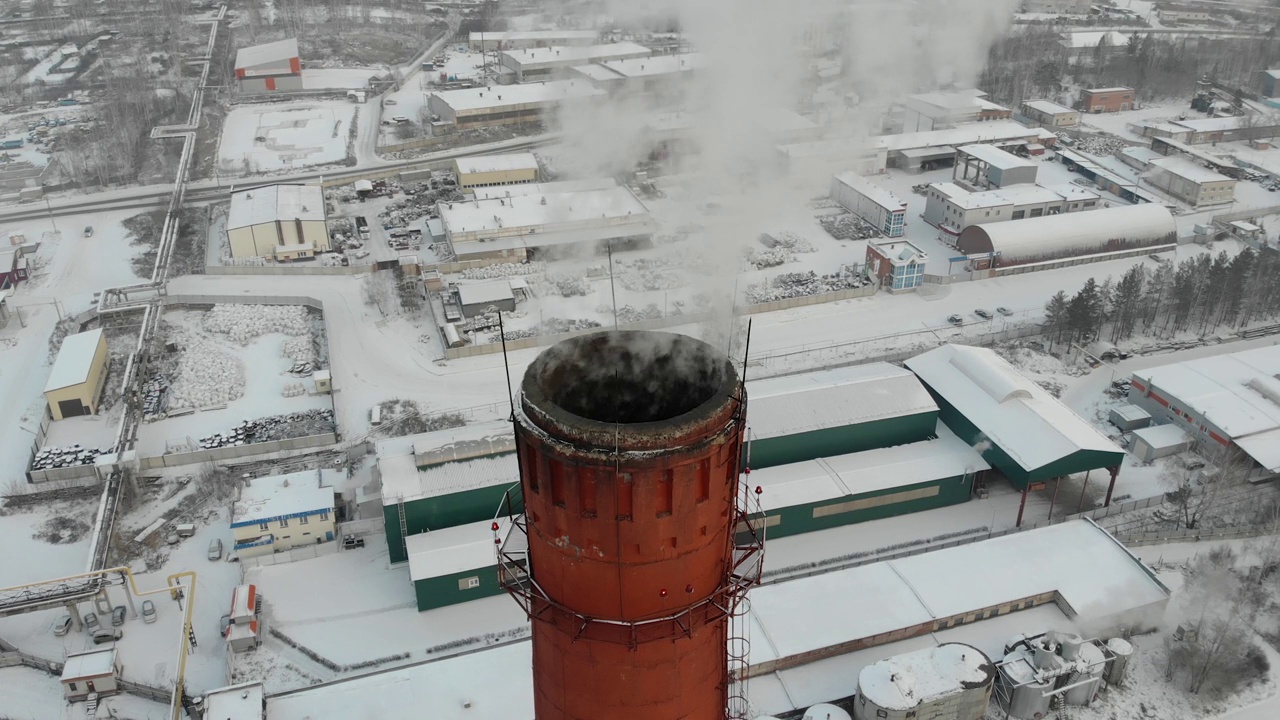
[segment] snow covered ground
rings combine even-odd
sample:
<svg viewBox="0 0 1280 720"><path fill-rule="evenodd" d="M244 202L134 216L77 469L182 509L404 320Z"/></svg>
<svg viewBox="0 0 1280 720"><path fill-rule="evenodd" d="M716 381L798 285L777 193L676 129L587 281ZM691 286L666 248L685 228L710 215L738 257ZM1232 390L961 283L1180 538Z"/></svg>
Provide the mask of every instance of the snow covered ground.
<svg viewBox="0 0 1280 720"><path fill-rule="evenodd" d="M17 720L81 720L86 717L84 702L68 704L64 698L61 684L57 678L30 668L20 666L0 669L0 704L0 716ZM96 717L109 718L127 718L131 720L165 720L169 717L167 705L126 694L119 694L101 699Z"/></svg>
<svg viewBox="0 0 1280 720"><path fill-rule="evenodd" d="M369 78L376 74L374 70L367 68L307 68L302 70L303 87L308 90L333 89L362 89L367 87Z"/></svg>
<svg viewBox="0 0 1280 720"><path fill-rule="evenodd" d="M218 152L219 170L224 173L243 174L289 170L341 162L349 157L348 147L358 106L345 101L331 101L254 105L240 106L230 112L225 120Z"/></svg>
<svg viewBox="0 0 1280 720"><path fill-rule="evenodd" d="M1142 121L1155 121L1178 118L1180 115L1188 118L1203 116L1190 110L1190 98L1162 100L1146 103L1140 108L1130 111L1111 113L1093 113L1081 115L1081 123L1085 128L1104 132L1137 142L1149 144L1151 138L1146 138L1128 128L1129 124L1137 124Z"/></svg>

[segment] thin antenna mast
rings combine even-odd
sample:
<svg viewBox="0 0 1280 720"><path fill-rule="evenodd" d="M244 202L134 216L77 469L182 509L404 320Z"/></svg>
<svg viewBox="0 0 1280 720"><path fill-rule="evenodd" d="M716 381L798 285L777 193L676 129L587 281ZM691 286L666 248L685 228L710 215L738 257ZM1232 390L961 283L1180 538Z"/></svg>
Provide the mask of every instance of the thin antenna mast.
<svg viewBox="0 0 1280 720"><path fill-rule="evenodd" d="M498 313L498 320L504 364L504 373L508 390L508 396L510 407L510 413L508 421L514 423L514 398L512 390L507 348L506 344L504 327L500 310Z"/></svg>
<svg viewBox="0 0 1280 720"><path fill-rule="evenodd" d="M612 256L612 241L609 241L607 246L610 284L614 325L614 329L617 330L618 326L616 295L616 288Z"/></svg>

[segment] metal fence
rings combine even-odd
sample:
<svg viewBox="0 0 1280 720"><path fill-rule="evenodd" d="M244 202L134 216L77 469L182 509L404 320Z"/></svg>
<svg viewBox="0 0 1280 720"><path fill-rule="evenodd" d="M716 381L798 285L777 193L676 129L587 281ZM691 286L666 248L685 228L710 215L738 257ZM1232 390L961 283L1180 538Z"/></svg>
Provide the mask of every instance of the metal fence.
<svg viewBox="0 0 1280 720"><path fill-rule="evenodd" d="M251 557L241 557L241 564L246 567L254 567L269 566L330 555L337 553L341 544L339 540L297 547L289 550Z"/></svg>
<svg viewBox="0 0 1280 720"><path fill-rule="evenodd" d="M205 273L211 275L246 275L331 276L356 275L372 272L376 267L372 264L361 264L342 266L306 265L294 265L290 266L278 265L221 265L205 264L204 269Z"/></svg>
<svg viewBox="0 0 1280 720"><path fill-rule="evenodd" d="M1180 542L1195 542L1199 541L1256 537L1275 533L1275 527L1269 526L1251 526L1203 529L1186 529L1147 533L1116 535L1116 539L1129 546L1139 546Z"/></svg>
<svg viewBox="0 0 1280 720"><path fill-rule="evenodd" d="M336 433L326 433L279 440L186 452L173 453L157 456L139 457L139 466L143 471L165 467L172 467L260 455L274 452L312 448L336 444L338 440Z"/></svg>

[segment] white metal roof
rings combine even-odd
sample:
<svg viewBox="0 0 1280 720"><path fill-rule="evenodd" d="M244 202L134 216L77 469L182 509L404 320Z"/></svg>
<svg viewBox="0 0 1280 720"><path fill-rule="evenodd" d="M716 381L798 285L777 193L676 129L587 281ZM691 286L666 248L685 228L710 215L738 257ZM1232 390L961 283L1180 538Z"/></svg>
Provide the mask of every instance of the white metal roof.
<svg viewBox="0 0 1280 720"><path fill-rule="evenodd" d="M625 77L603 65L597 64L585 64L581 65L573 66L573 71L580 74L592 82L597 83L607 83L621 80Z"/></svg>
<svg viewBox="0 0 1280 720"><path fill-rule="evenodd" d="M525 152L455 158L455 162L458 173L476 173L499 172L518 170L538 170L538 159L530 152Z"/></svg>
<svg viewBox="0 0 1280 720"><path fill-rule="evenodd" d="M1039 112L1054 115L1058 115L1072 113L1078 113L1078 111L1047 100L1032 100L1024 103L1025 106Z"/></svg>
<svg viewBox="0 0 1280 720"><path fill-rule="evenodd" d="M940 423L939 436L935 439L755 470L751 473L750 482L763 490L760 497L761 507L766 511L956 477L989 469L989 465L979 453Z"/></svg>
<svg viewBox="0 0 1280 720"><path fill-rule="evenodd" d="M1121 450L1095 428L989 349L952 344L943 346L904 361L932 390L942 397L1025 470L1032 471L1080 451L1094 451L1120 454Z"/></svg>
<svg viewBox="0 0 1280 720"><path fill-rule="evenodd" d="M652 55L652 50L644 46L631 42L620 42L599 45L581 46L558 46L509 50L501 52L504 58L523 66L550 65L554 66L573 65L617 59L647 56Z"/></svg>
<svg viewBox="0 0 1280 720"><path fill-rule="evenodd" d="M950 643L895 656L864 667L858 675L858 692L880 708L904 711L963 692L967 688L989 680L994 676L995 669L989 658L977 648L957 643Z"/></svg>
<svg viewBox="0 0 1280 720"><path fill-rule="evenodd" d="M970 144L958 148L958 152L988 163L992 167L1006 169L1025 167L1039 167L1036 163L1016 156L1008 152L991 145L979 144Z"/></svg>
<svg viewBox="0 0 1280 720"><path fill-rule="evenodd" d="M1152 415L1144 409L1134 404L1124 404L1112 408L1110 412L1117 414L1123 419L1127 421L1150 419Z"/></svg>
<svg viewBox="0 0 1280 720"><path fill-rule="evenodd" d="M229 230L266 223L297 220L310 221L323 221L327 218L322 189L317 185L273 185L240 191L232 194L227 226Z"/></svg>
<svg viewBox="0 0 1280 720"><path fill-rule="evenodd" d="M1113 87L1095 88L1088 88L1083 91L1085 92L1097 94L1115 92L1133 91L1133 88L1122 86L1111 86ZM1097 45L1098 36L1103 33L1076 33L1076 35L1095 35L1093 45ZM1118 33L1112 33L1123 39L1123 42L1127 43L1127 37Z"/></svg>
<svg viewBox="0 0 1280 720"><path fill-rule="evenodd" d="M436 97L458 112L486 110L522 105L548 104L571 99L592 97L602 95L602 91L583 81L567 80L451 90L434 93Z"/></svg>
<svg viewBox="0 0 1280 720"><path fill-rule="evenodd" d="M462 304L467 306L491 303L514 299L514 295L508 280L501 280L458 284L459 293Z"/></svg>
<svg viewBox="0 0 1280 720"><path fill-rule="evenodd" d="M854 172L849 171L836 175L834 181L849 187L888 211L896 211L905 210L907 204L901 200L888 190L870 181Z"/></svg>
<svg viewBox="0 0 1280 720"><path fill-rule="evenodd" d="M408 501L441 496L487 487L512 485L519 482L519 469L516 453L506 453L501 455L485 456L435 465L420 470L415 464L413 455L402 455L380 459L377 464L382 483L382 500L384 505L392 505L402 500Z"/></svg>
<svg viewBox="0 0 1280 720"><path fill-rule="evenodd" d="M1164 424L1135 429L1133 435L1142 439L1153 448L1160 449L1174 447L1188 442L1190 436L1181 428L1172 424Z"/></svg>
<svg viewBox="0 0 1280 720"><path fill-rule="evenodd" d="M406 542L411 580L415 581L493 567L497 564L496 551L491 520L482 521L408 536ZM504 517L496 520L499 526L498 537L504 537L510 521Z"/></svg>
<svg viewBox="0 0 1280 720"><path fill-rule="evenodd" d="M977 209L993 207L1059 203L1064 199L1060 193L1055 190L1032 184L1019 184L1001 188L977 192L968 192L961 188L950 183L945 184L953 186L955 190L949 188L945 191L950 201L963 209Z"/></svg>
<svg viewBox="0 0 1280 720"><path fill-rule="evenodd" d="M87 678L93 678L114 674L117 649L113 647L68 655L65 660L61 676L63 682Z"/></svg>
<svg viewBox="0 0 1280 720"><path fill-rule="evenodd" d="M1163 170L1194 183L1201 184L1213 182L1231 182L1232 179L1224 175L1183 157L1167 157L1162 159L1150 160L1150 165Z"/></svg>
<svg viewBox="0 0 1280 720"><path fill-rule="evenodd" d="M1226 433L1233 440L1280 428L1280 393L1274 389L1280 382L1280 346L1270 346L1224 355L1197 359L1133 372L1133 376L1149 388L1154 387L1166 400L1183 408L1192 410Z"/></svg>
<svg viewBox="0 0 1280 720"><path fill-rule="evenodd" d="M264 690L261 682L249 682L210 691L204 695L205 716L209 720L262 720L263 714Z"/></svg>
<svg viewBox="0 0 1280 720"><path fill-rule="evenodd" d="M1170 121L1174 124L1195 132L1214 132L1238 129L1244 126L1244 116L1227 116L1229 117L1206 118ZM1258 125L1276 125L1275 121L1261 120Z"/></svg>
<svg viewBox="0 0 1280 720"><path fill-rule="evenodd" d="M1048 184L1041 186L1058 194L1066 201L1071 202L1075 202L1100 199L1099 193L1090 190L1074 183L1060 183L1058 184Z"/></svg>
<svg viewBox="0 0 1280 720"><path fill-rule="evenodd" d="M333 510L334 504L334 492L332 487L321 487L319 470L306 470L293 473L255 478L241 489L239 499L234 503L231 520L232 526L265 522L271 519Z"/></svg>
<svg viewBox="0 0 1280 720"><path fill-rule="evenodd" d="M620 75L627 78L650 77L661 75L668 75L700 69L705 65L705 56L699 53L681 53L641 58L607 61L599 64Z"/></svg>
<svg viewBox="0 0 1280 720"><path fill-rule="evenodd" d="M976 143L990 143L1024 139L1037 138L1041 136L1039 129L1028 128L1012 120L1000 120L988 122L963 124L954 128L940 130L879 136L871 139L874 147L880 147L890 151L895 151L944 146L956 147Z"/></svg>
<svg viewBox="0 0 1280 720"><path fill-rule="evenodd" d="M505 198L478 199L444 204L440 209L440 217L448 233L481 233L503 231L503 235L511 235L522 229L531 228L540 233L543 229L571 229L574 224L609 224L617 221L642 222L649 218L648 209L627 188L616 186L606 189Z"/></svg>
<svg viewBox="0 0 1280 720"><path fill-rule="evenodd" d="M594 190L606 190L618 187L617 181L612 178L593 178L589 179L546 182L540 183L525 183L474 188L472 191L476 199L536 196L551 194L579 192Z"/></svg>
<svg viewBox="0 0 1280 720"><path fill-rule="evenodd" d="M991 251L998 252L1004 261L1049 257L1066 252L1102 252L1114 239L1131 241L1157 239L1176 235L1176 225L1167 207L1153 203L1143 204L1099 209L1087 212L1062 214L996 223L983 223L968 227L961 234L961 248L968 253L986 251L970 244L970 237L988 241Z"/></svg>
<svg viewBox="0 0 1280 720"><path fill-rule="evenodd" d="M477 43L483 40L485 43L494 42L534 41L579 40L595 39L599 36L599 32L588 30L543 30L541 31L502 31L470 32L469 37L470 42Z"/></svg>
<svg viewBox="0 0 1280 720"><path fill-rule="evenodd" d="M1280 428L1236 439L1235 443L1260 465L1271 472L1280 472Z"/></svg>
<svg viewBox="0 0 1280 720"><path fill-rule="evenodd" d="M887 363L872 363L796 375L748 381L748 435L754 441L914 414L937 411L937 404L912 372Z"/></svg>
<svg viewBox="0 0 1280 720"><path fill-rule="evenodd" d="M249 68L257 65L291 59L299 56L297 38L293 38L244 48L237 51L235 69Z"/></svg>
<svg viewBox="0 0 1280 720"><path fill-rule="evenodd" d="M84 383L88 379L99 344L103 341L103 330L99 328L80 333L66 336L63 341L51 370L44 392L48 392Z"/></svg>

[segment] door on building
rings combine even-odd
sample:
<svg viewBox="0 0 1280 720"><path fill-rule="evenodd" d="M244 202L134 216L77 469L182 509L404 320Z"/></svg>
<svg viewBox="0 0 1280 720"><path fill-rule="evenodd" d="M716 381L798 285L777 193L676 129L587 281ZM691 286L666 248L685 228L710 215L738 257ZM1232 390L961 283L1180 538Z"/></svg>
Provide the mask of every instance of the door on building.
<svg viewBox="0 0 1280 720"><path fill-rule="evenodd" d="M59 401L59 409L63 418L75 417L88 414L87 410L78 398L71 400L65 400Z"/></svg>
<svg viewBox="0 0 1280 720"><path fill-rule="evenodd" d="M86 681L86 685L88 693L92 693L97 692L93 681Z"/></svg>

